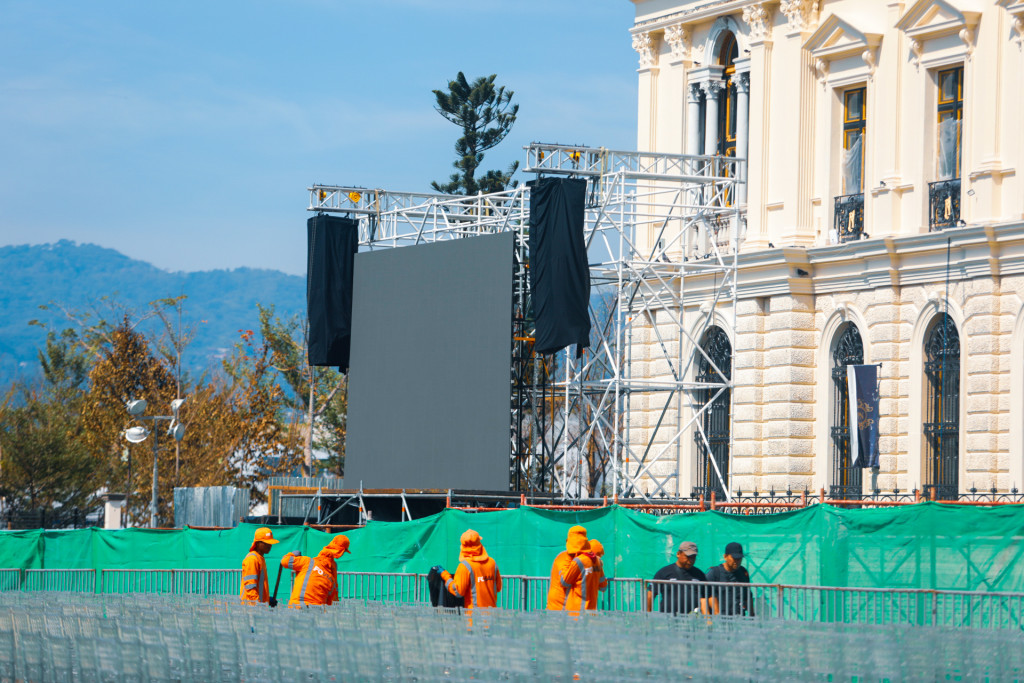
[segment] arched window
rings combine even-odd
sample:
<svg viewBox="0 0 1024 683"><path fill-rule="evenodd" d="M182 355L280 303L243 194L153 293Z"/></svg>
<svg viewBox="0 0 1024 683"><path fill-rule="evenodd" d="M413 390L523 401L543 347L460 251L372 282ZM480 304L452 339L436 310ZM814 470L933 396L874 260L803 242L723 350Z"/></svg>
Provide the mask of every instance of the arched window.
<svg viewBox="0 0 1024 683"><path fill-rule="evenodd" d="M730 389L721 385L728 382L731 377L732 348L727 335L720 327L713 326L708 329L701 347L705 354L700 354L697 369L696 381L716 385L697 391L697 399L703 411L694 437L697 448L697 484L692 495L697 496L702 494L709 497L713 490L719 498L724 497L725 485L729 480L730 408Z"/></svg>
<svg viewBox="0 0 1024 683"><path fill-rule="evenodd" d="M955 324L947 313L938 315L926 339L924 348L926 389L925 421L923 427L926 442L924 494L930 498L940 500L955 500L959 495L959 436L960 344L958 331Z"/></svg>
<svg viewBox="0 0 1024 683"><path fill-rule="evenodd" d="M832 394L833 418L831 431L832 443L832 480L830 488L830 497L842 499L858 499L862 494L862 468L852 466L854 462L850 447L850 409L847 376L847 366L863 364L864 360L863 343L857 326L849 322L841 331L832 354L832 370L833 390Z"/></svg>
<svg viewBox="0 0 1024 683"><path fill-rule="evenodd" d="M724 67L723 71L724 85L722 96L723 100L719 109L719 120L718 149L713 151L707 151L706 154L718 154L724 156L736 157L737 123L737 103L736 72L735 61L738 57L738 45L733 33L727 32L723 37L718 56L718 64Z"/></svg>

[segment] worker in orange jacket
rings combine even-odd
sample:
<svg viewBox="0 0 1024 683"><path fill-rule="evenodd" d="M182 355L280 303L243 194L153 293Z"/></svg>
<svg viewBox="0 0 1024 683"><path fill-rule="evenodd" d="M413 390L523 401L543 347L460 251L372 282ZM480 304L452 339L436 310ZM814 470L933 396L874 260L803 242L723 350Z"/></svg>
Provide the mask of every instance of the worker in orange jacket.
<svg viewBox="0 0 1024 683"><path fill-rule="evenodd" d="M276 606L277 602L269 593L268 586L268 572L264 556L278 540L274 539L269 528L263 527L256 530L249 552L243 560L241 576L241 598L244 603L268 603L272 607Z"/></svg>
<svg viewBox="0 0 1024 683"><path fill-rule="evenodd" d="M464 606L468 611L475 607L497 607L497 593L502 590L502 579L495 560L489 556L484 547L480 535L475 531L470 529L462 534L460 541L459 565L454 575L445 570L439 568L439 572L449 593L464 601Z"/></svg>
<svg viewBox="0 0 1024 683"><path fill-rule="evenodd" d="M588 554L593 564L593 568L587 579L585 609L592 610L596 610L598 601L599 593L605 591L608 585L608 580L604 574L603 563L604 548L600 541L593 539L588 540L590 549Z"/></svg>
<svg viewBox="0 0 1024 683"><path fill-rule="evenodd" d="M290 569L294 572L289 607L299 607L313 605L330 605L338 599L338 584L336 559L349 551L350 540L344 535L338 535L314 557L304 557L297 551L286 554L281 561L281 566Z"/></svg>
<svg viewBox="0 0 1024 683"><path fill-rule="evenodd" d="M590 550L585 528L581 526L574 526L569 529L566 544L566 550L560 553L553 562L547 604L547 610L565 610L578 612L584 607L587 597L587 578L593 568L593 562L586 552Z"/></svg>

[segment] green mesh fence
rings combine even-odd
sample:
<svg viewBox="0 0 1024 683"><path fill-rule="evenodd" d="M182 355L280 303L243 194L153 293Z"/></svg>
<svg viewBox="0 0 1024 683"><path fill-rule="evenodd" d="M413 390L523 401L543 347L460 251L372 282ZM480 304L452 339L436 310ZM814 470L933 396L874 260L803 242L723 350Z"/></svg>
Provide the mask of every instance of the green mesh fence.
<svg viewBox="0 0 1024 683"><path fill-rule="evenodd" d="M392 573L424 573L434 564L456 567L460 534L471 527L480 533L487 549L505 575L547 576L554 556L564 548L566 530L579 523L604 544L606 573L610 576L650 578L658 568L674 560L676 547L683 540L695 541L701 549L697 565L704 569L720 562L725 544L736 539L743 544L752 582L797 585L905 588L1024 592L1024 573L1017 570L1024 554L1024 505L980 508L926 503L885 510L843 510L824 505L768 516L740 516L714 512L657 517L614 506L572 513L524 508L500 512L474 513L452 510L408 523L370 522L365 528L349 531L352 552L337 563L341 572ZM223 531L185 529L172 531L132 530L0 531L0 568L52 569L238 569L250 545L256 526L243 525ZM279 542L267 557L272 572L283 553L293 550L315 555L333 536L309 527L272 527Z"/></svg>

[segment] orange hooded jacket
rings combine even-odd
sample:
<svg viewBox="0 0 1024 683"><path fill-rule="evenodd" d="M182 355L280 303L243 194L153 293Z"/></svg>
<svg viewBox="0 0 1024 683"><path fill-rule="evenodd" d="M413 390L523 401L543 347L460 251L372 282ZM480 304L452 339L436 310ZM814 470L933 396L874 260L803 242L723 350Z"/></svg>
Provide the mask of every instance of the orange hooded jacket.
<svg viewBox="0 0 1024 683"><path fill-rule="evenodd" d="M299 607L311 605L330 605L339 598L336 559L348 551L349 541L345 535L338 535L313 558L305 557L296 551L286 554L281 561L282 566L293 570L294 574L291 595L288 603L288 607Z"/></svg>
<svg viewBox="0 0 1024 683"><path fill-rule="evenodd" d="M602 558L604 553L603 545L598 541L594 539L589 539L590 551L589 556L592 562L593 566L592 570L587 578L586 595L587 596L585 608L589 610L596 610L598 601L599 593L606 590L608 585L608 580L605 576L603 568L603 562Z"/></svg>
<svg viewBox="0 0 1024 683"><path fill-rule="evenodd" d="M565 610L578 612L585 606L587 595L587 578L593 567L593 562L586 552L590 548L586 537L586 529L581 526L574 526L569 529L566 545L566 550L559 554L553 562L547 604L547 610Z"/></svg>
<svg viewBox="0 0 1024 683"><path fill-rule="evenodd" d="M487 553L481 542L481 537L473 530L468 530L462 535L459 559L460 563L454 575L444 570L441 575L445 582L446 589L457 598L463 599L465 609L471 609L475 607L497 607L497 593L502 590L501 576L495 561Z"/></svg>

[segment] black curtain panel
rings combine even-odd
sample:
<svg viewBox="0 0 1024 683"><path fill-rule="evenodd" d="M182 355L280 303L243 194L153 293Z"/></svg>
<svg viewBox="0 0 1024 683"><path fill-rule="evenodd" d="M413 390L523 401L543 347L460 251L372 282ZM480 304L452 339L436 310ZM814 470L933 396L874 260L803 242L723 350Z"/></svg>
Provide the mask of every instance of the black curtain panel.
<svg viewBox="0 0 1024 683"><path fill-rule="evenodd" d="M590 279L584 233L586 181L582 179L544 178L530 182L530 282L536 333L535 352L545 354L554 353L571 344L577 344L576 357L580 357L583 348L589 347L590 321L589 317Z"/></svg>
<svg viewBox="0 0 1024 683"><path fill-rule="evenodd" d="M350 351L354 257L358 248L358 220L321 214L307 220L308 255L307 270L307 308L309 325L308 352L310 364L316 366L337 366L341 372L348 372Z"/></svg>

